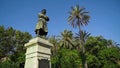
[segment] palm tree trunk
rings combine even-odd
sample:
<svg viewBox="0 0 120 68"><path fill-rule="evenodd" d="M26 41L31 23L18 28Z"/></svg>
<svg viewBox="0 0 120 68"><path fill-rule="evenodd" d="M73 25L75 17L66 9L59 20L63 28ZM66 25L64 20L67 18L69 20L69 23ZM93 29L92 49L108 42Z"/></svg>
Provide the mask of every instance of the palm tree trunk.
<svg viewBox="0 0 120 68"><path fill-rule="evenodd" d="M84 47L82 43L81 37L80 35L79 38L80 44L79 49L82 44L82 67L85 68L84 55L84 51L85 53L84 48ZM80 27L78 27L79 29L79 34L81 35L81 31L82 31ZM79 52L80 54L80 51Z"/></svg>
<svg viewBox="0 0 120 68"><path fill-rule="evenodd" d="M85 61L85 68L88 68L87 61Z"/></svg>
<svg viewBox="0 0 120 68"><path fill-rule="evenodd" d="M85 52L84 42L83 41L79 39L80 41L80 45L82 45L82 62L83 68L88 68L86 59ZM82 31L80 27L79 28L79 33L82 34L80 32ZM81 38L80 36L79 38Z"/></svg>
<svg viewBox="0 0 120 68"><path fill-rule="evenodd" d="M84 68L88 68L87 63L85 52L85 46L84 48L85 44L85 41L83 44L83 51L84 63Z"/></svg>

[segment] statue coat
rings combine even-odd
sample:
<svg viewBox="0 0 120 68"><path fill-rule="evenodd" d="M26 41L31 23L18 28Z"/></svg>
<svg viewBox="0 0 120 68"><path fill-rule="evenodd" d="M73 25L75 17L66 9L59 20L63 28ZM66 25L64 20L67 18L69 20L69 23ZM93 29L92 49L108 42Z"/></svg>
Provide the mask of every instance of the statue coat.
<svg viewBox="0 0 120 68"><path fill-rule="evenodd" d="M48 31L47 25L47 21L49 21L49 19L46 15L42 14L39 13L38 16L38 21L35 29L35 33L38 29L40 33L38 34L43 35L47 35Z"/></svg>

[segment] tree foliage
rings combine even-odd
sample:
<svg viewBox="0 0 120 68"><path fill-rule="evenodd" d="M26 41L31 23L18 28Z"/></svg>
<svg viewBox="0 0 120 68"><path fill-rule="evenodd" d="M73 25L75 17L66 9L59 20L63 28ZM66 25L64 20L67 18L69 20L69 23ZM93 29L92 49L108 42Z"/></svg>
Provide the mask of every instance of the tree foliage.
<svg viewBox="0 0 120 68"><path fill-rule="evenodd" d="M89 37L86 44L86 49L87 51L86 56L87 54L88 67L91 68L95 67L96 68L116 68L120 67L120 64L118 63L120 60L120 48L116 47L116 45L107 44L109 43L109 41L105 39L101 36L97 37L91 37L93 36ZM112 47L107 47L110 46Z"/></svg>
<svg viewBox="0 0 120 68"><path fill-rule="evenodd" d="M110 42L110 40L108 40L101 36L93 37L95 36L89 36L89 37L85 39L85 43L86 42L84 45L86 50L85 54L87 63L88 64L88 68L109 68L107 67L112 68L119 68L120 66L120 48L116 46L118 45L113 43L115 42ZM59 39L59 40L56 40L56 43L54 39L54 44L57 44L52 47L56 47L57 48L56 52L52 58L51 63L52 61L52 67L55 68L64 68L68 67L73 68L82 68L82 55L81 57L82 52L82 48L80 48L80 51L77 47L75 48L76 47L71 48L60 46L61 41L64 42L63 39L60 39L58 37L55 37L55 39ZM77 36L74 37L73 33L72 36L71 42L72 42L75 47L77 42L79 45L79 39L75 37ZM86 36L90 35L88 34L90 33L86 33ZM71 44L67 44L67 46L71 46ZM60 38L65 37L66 39L66 37L62 35L62 37ZM75 65L77 67L74 67L74 63ZM65 36L69 37L68 35ZM67 31L65 32L70 32L68 31ZM63 32L64 34L64 31ZM52 44L52 41L51 42Z"/></svg>
<svg viewBox="0 0 120 68"><path fill-rule="evenodd" d="M74 28L78 27L79 29L80 31L81 29L80 30L81 26L86 25L88 24L90 17L88 14L90 12L86 12L85 9L86 8L81 7L78 5L74 6L76 7L71 7L71 11L69 13L68 21L73 28Z"/></svg>
<svg viewBox="0 0 120 68"><path fill-rule="evenodd" d="M30 40L32 36L27 32L22 32L18 30L16 30L11 27L5 28L4 26L0 26L0 60L1 58L0 63L1 63L7 60L11 61L17 63L15 62L24 63L25 59L25 49L24 44ZM6 59L7 58L9 59Z"/></svg>
<svg viewBox="0 0 120 68"><path fill-rule="evenodd" d="M56 55L52 57L52 68L68 68L66 67L71 68L79 68L79 64L81 63L81 59L79 59L79 54L77 50L64 49L60 49Z"/></svg>

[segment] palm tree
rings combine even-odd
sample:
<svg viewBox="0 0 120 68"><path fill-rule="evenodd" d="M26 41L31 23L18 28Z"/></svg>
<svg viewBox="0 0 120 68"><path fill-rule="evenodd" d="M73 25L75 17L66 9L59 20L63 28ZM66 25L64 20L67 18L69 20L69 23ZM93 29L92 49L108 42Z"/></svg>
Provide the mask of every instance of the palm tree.
<svg viewBox="0 0 120 68"><path fill-rule="evenodd" d="M81 29L81 25L82 26L86 25L85 26L88 24L90 17L88 14L90 12L83 11L86 9L78 6L80 5L76 5L75 7L71 7L72 11L68 13L71 15L68 17L68 21L73 28L74 28L78 27L80 32Z"/></svg>
<svg viewBox="0 0 120 68"><path fill-rule="evenodd" d="M76 33L76 37L75 38L80 40L81 41L84 46L86 42L86 41L90 35L91 34L85 31L80 30L82 31L78 33Z"/></svg>
<svg viewBox="0 0 120 68"><path fill-rule="evenodd" d="M58 43L59 45L58 41L60 41L55 37L57 36L53 36L49 38L49 42L53 44L53 47L51 49L52 56L56 55L58 50L59 50L59 48Z"/></svg>
<svg viewBox="0 0 120 68"><path fill-rule="evenodd" d="M85 46L84 48L86 41L90 35L91 34L85 31L80 30L82 31L77 34L76 32L76 37L75 38L80 40L81 41L82 49L82 57L83 67L87 68L88 67L87 64L85 52ZM80 46L77 47L80 48ZM80 52L80 51L79 50L79 52Z"/></svg>
<svg viewBox="0 0 120 68"><path fill-rule="evenodd" d="M84 11L86 9L78 6L80 5L76 5L75 7L71 7L71 11L69 12L70 16L68 17L68 21L73 28L74 28L78 27L79 31L79 34L81 35L82 30L81 31L81 26L86 26L88 24L90 17L88 14L88 12ZM80 37L79 35L80 44L81 46L82 45L82 50L82 51L84 55L85 51L84 49L85 49L83 45L82 44L82 41L80 40L81 38L80 39L81 36ZM84 66L85 64L83 61L83 67L87 68L88 67ZM83 56L83 57L84 57L85 56ZM84 59L83 58L83 60L84 60Z"/></svg>
<svg viewBox="0 0 120 68"><path fill-rule="evenodd" d="M61 34L62 38L60 42L60 46L65 48L72 49L74 46L73 41L72 43L73 36L72 32L67 30L64 30L64 32L61 32Z"/></svg>

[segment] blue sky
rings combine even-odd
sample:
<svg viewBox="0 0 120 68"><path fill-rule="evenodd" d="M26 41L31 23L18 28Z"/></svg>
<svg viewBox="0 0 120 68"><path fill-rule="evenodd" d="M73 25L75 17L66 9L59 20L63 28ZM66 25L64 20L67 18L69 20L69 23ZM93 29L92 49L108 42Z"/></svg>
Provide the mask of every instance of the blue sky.
<svg viewBox="0 0 120 68"><path fill-rule="evenodd" d="M49 16L50 20L48 23L48 27L49 31L48 35L58 35L65 29L72 30L73 32L77 32L78 30L79 29L74 29L69 25L67 21L67 17L69 16L68 11L72 10L69 8L78 4L81 6L86 8L86 11L89 11L90 13L91 18L89 24L83 28L94 36L98 36L101 35L107 39L111 39L119 43L120 43L120 7L120 0L0 0L0 25L5 25L3 26L8 27L12 26L15 29L28 32L34 36L35 36L34 30L38 19L38 14L43 8L47 9L47 15Z"/></svg>

